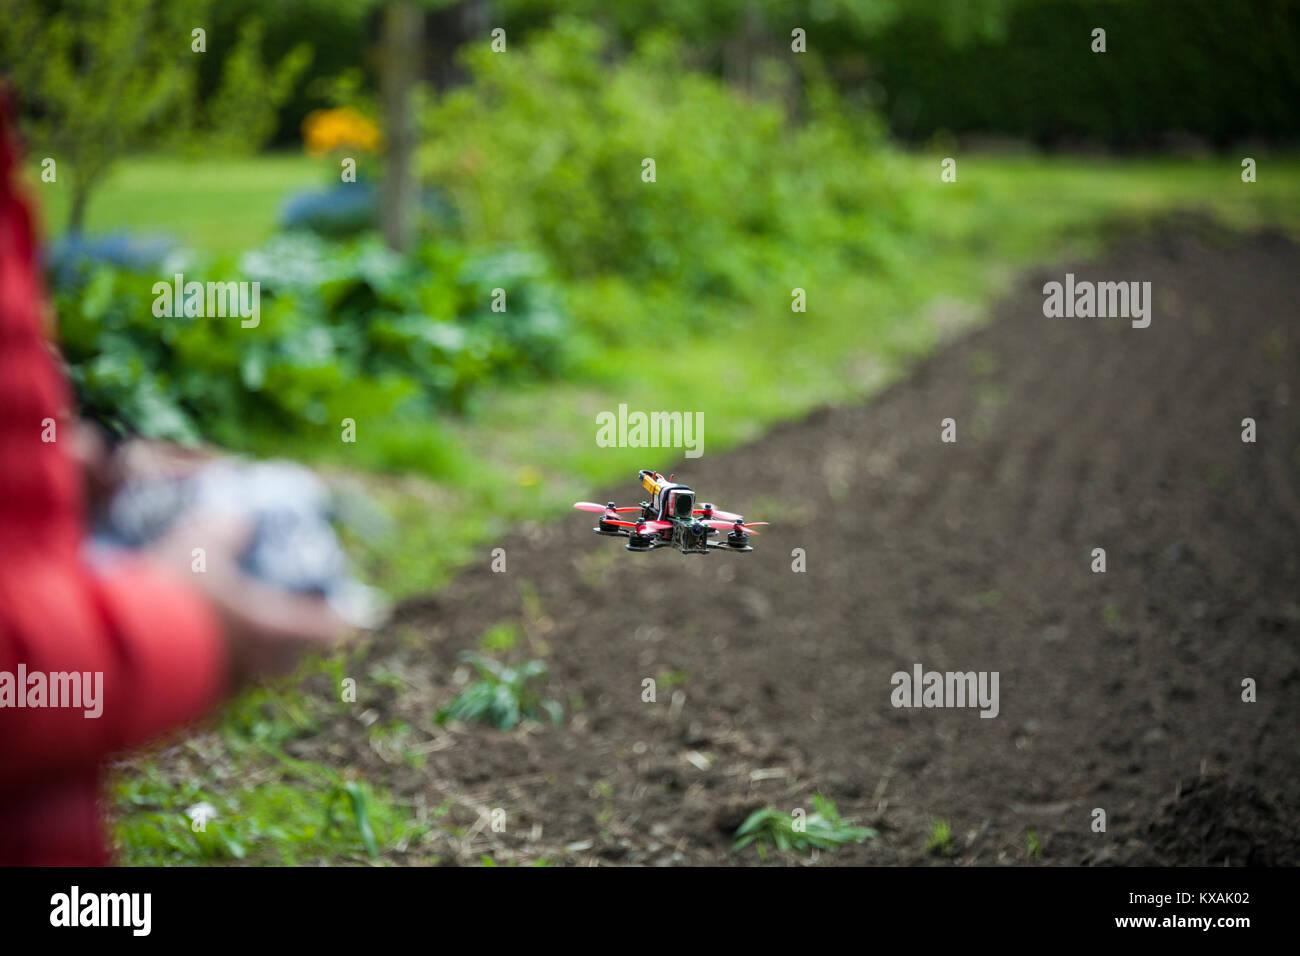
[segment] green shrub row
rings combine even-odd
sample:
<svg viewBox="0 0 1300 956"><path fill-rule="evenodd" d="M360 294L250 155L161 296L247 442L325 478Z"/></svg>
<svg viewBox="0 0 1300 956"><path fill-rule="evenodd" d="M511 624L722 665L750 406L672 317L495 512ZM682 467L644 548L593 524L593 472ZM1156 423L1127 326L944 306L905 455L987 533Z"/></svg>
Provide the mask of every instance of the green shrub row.
<svg viewBox="0 0 1300 956"><path fill-rule="evenodd" d="M615 62L604 32L584 21L561 20L555 30L534 35L528 45L499 56L484 46L467 49L463 62L473 81L433 103L424 118L420 165L423 176L452 199L466 242L513 241L545 250L583 327L604 342L643 341L653 349L672 345L659 335L712 331L729 317L760 307L790 313L791 290L823 279L841 283L890 270L899 256L897 236L913 227L878 121L871 113L848 109L812 67L804 78L811 108L796 119L781 98L745 95L712 76L690 69L681 45L667 34L651 34ZM770 63L776 89L792 66Z"/></svg>
<svg viewBox="0 0 1300 956"><path fill-rule="evenodd" d="M100 264L63 278L54 291L65 357L83 412L114 430L188 442L204 438L241 448L282 435L301 441L311 435L338 442L342 419L389 425L395 418L425 423L441 410L463 410L477 389L492 381L555 373L563 359L569 323L540 256L512 250L470 252L449 241L428 240L406 258L389 252L375 236L335 243L306 233L283 233L235 260L176 257L149 270ZM178 272L186 282L257 281L261 315L256 327L244 327L239 316L156 315L156 283L171 283Z"/></svg>

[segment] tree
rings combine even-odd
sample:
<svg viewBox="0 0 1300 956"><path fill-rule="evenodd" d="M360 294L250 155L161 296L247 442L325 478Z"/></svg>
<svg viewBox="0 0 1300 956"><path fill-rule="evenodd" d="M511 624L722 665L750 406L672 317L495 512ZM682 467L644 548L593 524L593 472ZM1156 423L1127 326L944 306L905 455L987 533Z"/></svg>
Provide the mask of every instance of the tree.
<svg viewBox="0 0 1300 956"><path fill-rule="evenodd" d="M15 83L29 143L36 154L52 156L67 173L72 193L68 232L81 232L90 195L118 158L131 151L174 145L197 129L206 137L237 130L244 146L255 149L271 130L262 113L273 114L311 55L305 47L292 51L268 77L257 52L261 29L250 24L233 47L203 33L210 0L70 0L56 5L46 0L6 0L10 7L0 24L0 51ZM196 79L200 56L221 56L225 63L222 86L213 99L213 118L205 119L196 98ZM260 90L257 103L249 103L248 89Z"/></svg>
<svg viewBox="0 0 1300 956"><path fill-rule="evenodd" d="M380 212L380 223L387 245L396 251L405 252L410 244L412 229L411 211L415 205L417 194L411 167L411 156L414 140L412 112L409 100L416 81L423 20L422 11L404 0L387 4L382 13L381 64L380 88L384 129L385 174L382 185Z"/></svg>
<svg viewBox="0 0 1300 956"><path fill-rule="evenodd" d="M388 246L398 252L408 251L414 230L413 213L419 202L412 160L416 137L412 101L424 67L431 66L444 80L451 72L451 52L457 44L475 33L487 43L488 7L480 0L387 0L381 12L379 55L379 89L384 134L384 176L381 193L380 225ZM442 61L422 65L420 51L429 50L431 58L443 57ZM426 23L432 26L433 42L425 42Z"/></svg>

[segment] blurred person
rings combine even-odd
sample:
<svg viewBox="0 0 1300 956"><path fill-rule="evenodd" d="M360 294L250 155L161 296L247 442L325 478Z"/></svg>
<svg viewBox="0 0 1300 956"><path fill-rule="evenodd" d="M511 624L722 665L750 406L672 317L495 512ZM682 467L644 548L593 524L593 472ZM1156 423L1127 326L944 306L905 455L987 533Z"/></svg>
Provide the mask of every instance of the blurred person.
<svg viewBox="0 0 1300 956"><path fill-rule="evenodd" d="M91 561L84 550L86 498L110 493L122 467L137 472L192 467L193 456L154 446L137 447L130 455L110 458L91 434L70 419L70 395L47 335L52 319L38 272L33 217L20 189L18 159L11 135L8 105L0 89L0 865L101 865L110 862L100 804L105 759L198 719L253 676L286 672L304 650L326 648L347 630L322 599L295 595L255 581L239 569L237 559L250 531L212 516L186 517L149 549ZM38 705L16 681L19 673L103 675L95 717L88 708ZM206 549L206 574L191 573L191 548Z"/></svg>

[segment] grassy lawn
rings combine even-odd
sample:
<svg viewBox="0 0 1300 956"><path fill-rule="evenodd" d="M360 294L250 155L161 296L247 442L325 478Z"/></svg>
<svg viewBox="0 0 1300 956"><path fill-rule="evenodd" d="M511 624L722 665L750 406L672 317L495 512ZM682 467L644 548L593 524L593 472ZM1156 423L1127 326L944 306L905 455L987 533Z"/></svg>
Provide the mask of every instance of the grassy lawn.
<svg viewBox="0 0 1300 956"><path fill-rule="evenodd" d="M436 462L411 475L378 475L366 468L365 439L345 448L277 445L264 451L303 457L356 484L390 511L401 534L350 542L367 576L399 595L435 589L468 560L486 560L495 542L520 518L557 517L574 501L620 481L634 494L630 478L639 467L673 468L673 456L637 449L598 449L594 443L596 413L618 407L703 411L705 455L751 439L773 424L823 404L861 401L897 377L937 343L978 322L1018 270L1050 260L1094 255L1116 234L1178 210L1201 210L1234 230L1275 225L1300 238L1300 158L1259 156L1258 183L1241 184L1239 159L1142 159L958 156L958 182L940 183L938 156L916 154L902 159L899 187L915 196L914 230L894 253L890 270L822 289L810 274L806 315L775 309L758 319L741 310L719 318L716 332L682 345L693 361L663 363L652 377L628 372L645 366L646 352L631 348L594 355L568 381L502 389L482 397L467 417L430 423L420 436L387 436L388 440L436 444ZM291 759L283 747L327 721L339 703L283 687L254 689L234 704L214 731L184 743L186 774L163 779L150 759L137 760L114 788L120 849L127 863L168 863L239 859L262 863L366 860L378 849L419 835L407 810L390 805L382 793L338 768ZM188 161L147 156L122 164L91 202L88 228L165 232L208 252L237 251L270 236L280 202L292 191L326 182L326 167L298 155ZM61 185L35 183L47 221L62 224L68 203ZM206 802L216 807L218 822L211 831L194 832L183 815L187 807ZM338 659L314 668L344 674ZM457 516L435 529L429 515Z"/></svg>
<svg viewBox="0 0 1300 956"><path fill-rule="evenodd" d="M213 253L237 252L265 239L273 232L281 201L296 190L321 186L330 172L328 162L293 153L249 157L188 159L163 156L143 156L119 163L89 201L84 229L89 233L123 230L170 235L186 246ZM32 164L29 179L42 207L44 227L54 237L65 231L71 194L62 175L57 183L41 183L38 166Z"/></svg>

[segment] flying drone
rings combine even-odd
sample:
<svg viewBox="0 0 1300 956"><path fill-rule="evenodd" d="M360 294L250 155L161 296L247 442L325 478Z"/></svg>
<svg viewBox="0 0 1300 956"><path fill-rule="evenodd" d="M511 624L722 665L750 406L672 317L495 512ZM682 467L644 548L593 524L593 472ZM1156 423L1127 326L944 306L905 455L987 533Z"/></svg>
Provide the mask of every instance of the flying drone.
<svg viewBox="0 0 1300 956"><path fill-rule="evenodd" d="M769 522L744 523L743 516L716 509L708 502L696 508L695 492L687 485L675 482L671 474L667 478L656 472L641 469L639 479L651 498L637 506L617 507L612 501L603 506L592 502L576 502L573 508L602 515L593 531L597 534L627 538L626 550L642 552L661 547L676 547L684 554L703 554L715 549L739 552L752 552L748 536L759 533L751 529ZM641 513L636 521L622 519L620 514ZM730 531L724 540L710 540L724 530Z"/></svg>

